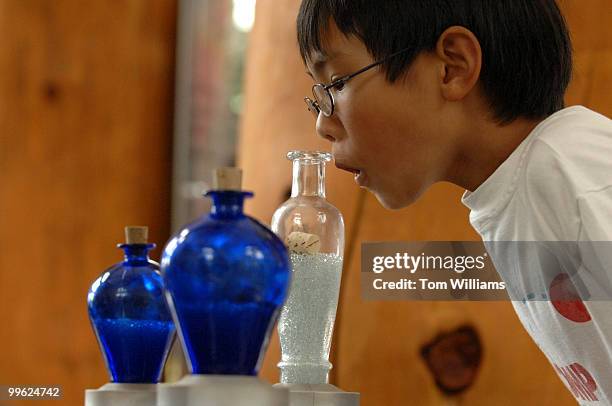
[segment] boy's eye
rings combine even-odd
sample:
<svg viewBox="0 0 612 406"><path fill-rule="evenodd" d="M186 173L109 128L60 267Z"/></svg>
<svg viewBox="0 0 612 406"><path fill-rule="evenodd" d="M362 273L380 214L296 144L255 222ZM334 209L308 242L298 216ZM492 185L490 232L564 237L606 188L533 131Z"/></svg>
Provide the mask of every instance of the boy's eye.
<svg viewBox="0 0 612 406"><path fill-rule="evenodd" d="M339 80L338 82L333 84L333 89L339 91L343 89L345 85L345 81L343 80Z"/></svg>

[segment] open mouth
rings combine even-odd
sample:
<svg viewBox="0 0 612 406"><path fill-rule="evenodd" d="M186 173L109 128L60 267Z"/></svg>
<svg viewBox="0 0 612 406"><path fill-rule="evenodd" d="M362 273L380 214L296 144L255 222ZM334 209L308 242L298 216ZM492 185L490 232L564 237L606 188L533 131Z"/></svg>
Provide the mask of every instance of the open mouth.
<svg viewBox="0 0 612 406"><path fill-rule="evenodd" d="M362 187L365 182L365 173L360 169L355 168L347 165L341 162L335 161L335 166L339 169L346 171L353 174L354 176L355 181Z"/></svg>
<svg viewBox="0 0 612 406"><path fill-rule="evenodd" d="M343 164L337 161L335 162L335 166L339 169L352 173L356 176L361 172L360 170Z"/></svg>

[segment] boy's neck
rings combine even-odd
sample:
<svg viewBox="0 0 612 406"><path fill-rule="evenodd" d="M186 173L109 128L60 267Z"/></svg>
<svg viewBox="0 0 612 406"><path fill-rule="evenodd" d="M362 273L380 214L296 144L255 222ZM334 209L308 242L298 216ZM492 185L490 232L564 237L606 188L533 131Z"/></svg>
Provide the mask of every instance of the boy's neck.
<svg viewBox="0 0 612 406"><path fill-rule="evenodd" d="M462 145L458 149L456 156L455 163L448 172L447 180L472 192L494 173L497 168L502 164L543 119L533 120L519 118L509 124L501 125L487 120L475 123L463 139Z"/></svg>

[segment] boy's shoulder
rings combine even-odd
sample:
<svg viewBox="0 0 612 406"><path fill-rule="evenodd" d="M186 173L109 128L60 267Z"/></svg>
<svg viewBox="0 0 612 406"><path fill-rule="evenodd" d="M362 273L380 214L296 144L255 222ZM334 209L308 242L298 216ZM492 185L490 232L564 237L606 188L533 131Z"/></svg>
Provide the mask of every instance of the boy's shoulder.
<svg viewBox="0 0 612 406"><path fill-rule="evenodd" d="M545 143L554 150L564 154L571 154L572 151L578 152L586 150L590 147L601 143L603 146L608 147L612 141L612 120L605 116L599 113L582 106L572 106L559 111L543 121L534 132L538 132L534 140L537 143Z"/></svg>
<svg viewBox="0 0 612 406"><path fill-rule="evenodd" d="M545 120L534 130L532 142L526 157L525 172L525 179L532 187L538 189L542 192L553 189L566 188L565 194L570 193L576 197L584 193L612 184L612 120L598 113L581 106L575 106L559 111Z"/></svg>

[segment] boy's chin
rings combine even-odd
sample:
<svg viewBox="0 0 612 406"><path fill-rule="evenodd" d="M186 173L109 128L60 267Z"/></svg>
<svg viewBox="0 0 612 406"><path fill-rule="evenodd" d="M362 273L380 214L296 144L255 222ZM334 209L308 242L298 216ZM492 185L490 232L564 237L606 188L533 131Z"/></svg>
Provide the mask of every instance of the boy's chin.
<svg viewBox="0 0 612 406"><path fill-rule="evenodd" d="M404 195L402 197L386 193L376 191L372 191L381 205L386 209L391 210L399 210L408 206L413 203L415 199L407 199Z"/></svg>

